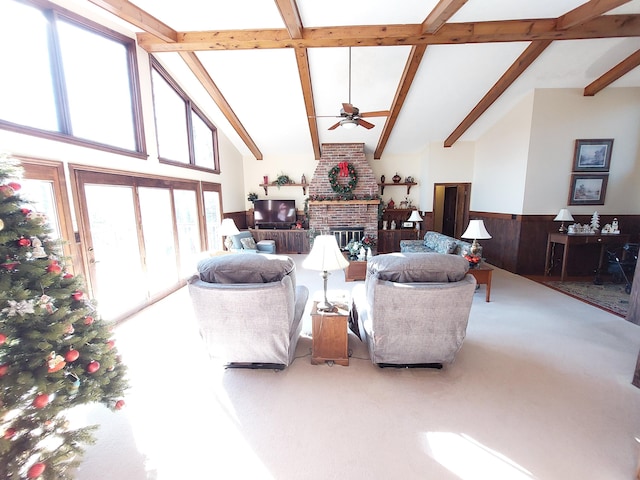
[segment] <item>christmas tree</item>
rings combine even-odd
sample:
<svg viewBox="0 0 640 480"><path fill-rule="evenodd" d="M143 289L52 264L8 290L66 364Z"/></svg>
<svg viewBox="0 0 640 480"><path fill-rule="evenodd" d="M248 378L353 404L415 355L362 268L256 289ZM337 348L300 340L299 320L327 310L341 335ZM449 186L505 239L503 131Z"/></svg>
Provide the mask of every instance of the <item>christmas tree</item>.
<svg viewBox="0 0 640 480"><path fill-rule="evenodd" d="M126 388L125 367L120 361L111 336L111 325L99 318L94 303L87 298L80 278L65 272L65 259L61 256L42 215L27 208L27 202L19 195L21 170L19 163L5 156L0 156L0 387L0 478L8 480L41 478L45 480L71 479L75 468L80 463L84 447L94 441L94 426L73 429L65 416L65 411L82 404L101 403L114 410L120 409L124 404L122 397Z"/></svg>

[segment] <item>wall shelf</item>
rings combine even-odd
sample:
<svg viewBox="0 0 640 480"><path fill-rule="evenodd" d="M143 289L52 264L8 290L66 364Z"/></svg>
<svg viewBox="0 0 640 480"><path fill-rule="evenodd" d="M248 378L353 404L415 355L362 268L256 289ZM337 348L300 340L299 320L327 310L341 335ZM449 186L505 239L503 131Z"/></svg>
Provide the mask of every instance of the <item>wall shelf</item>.
<svg viewBox="0 0 640 480"><path fill-rule="evenodd" d="M406 186L407 188L407 195L409 195L411 187L418 184L415 182L400 182L396 183L378 183L378 185L381 189L381 195L385 194L384 193L384 188L387 186Z"/></svg>
<svg viewBox="0 0 640 480"><path fill-rule="evenodd" d="M262 183L258 185L263 188L265 192L265 195L268 196L268 191L269 187L275 187L277 188L295 186L302 187L303 191L303 195L306 195L306 191L308 184L309 183L290 183L281 185L275 184L266 184Z"/></svg>

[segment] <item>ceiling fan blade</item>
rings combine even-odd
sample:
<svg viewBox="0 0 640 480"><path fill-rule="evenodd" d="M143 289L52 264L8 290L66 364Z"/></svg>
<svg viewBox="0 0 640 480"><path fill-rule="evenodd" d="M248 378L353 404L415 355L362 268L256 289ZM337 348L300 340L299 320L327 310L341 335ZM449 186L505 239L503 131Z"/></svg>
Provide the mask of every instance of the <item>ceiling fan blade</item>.
<svg viewBox="0 0 640 480"><path fill-rule="evenodd" d="M328 130L332 130L335 129L340 126L341 122L337 122L337 123L328 128Z"/></svg>
<svg viewBox="0 0 640 480"><path fill-rule="evenodd" d="M357 123L367 129L371 129L375 127L375 125L368 122L359 118L357 119Z"/></svg>
<svg viewBox="0 0 640 480"><path fill-rule="evenodd" d="M350 103L342 103L343 109L346 114L351 115L355 113L355 110L352 104Z"/></svg>
<svg viewBox="0 0 640 480"><path fill-rule="evenodd" d="M391 111L385 110L381 111L376 111L360 113L359 116L362 117L380 117L389 116Z"/></svg>

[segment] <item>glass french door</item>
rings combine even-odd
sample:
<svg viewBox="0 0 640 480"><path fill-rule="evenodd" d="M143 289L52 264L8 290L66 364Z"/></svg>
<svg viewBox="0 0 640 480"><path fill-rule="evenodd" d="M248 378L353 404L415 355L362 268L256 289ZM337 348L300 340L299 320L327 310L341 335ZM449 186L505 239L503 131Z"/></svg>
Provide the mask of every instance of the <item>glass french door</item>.
<svg viewBox="0 0 640 480"><path fill-rule="evenodd" d="M135 192L133 186L88 184L83 187L86 203L88 226L91 242L87 249L94 294L101 316L108 319L116 318L120 314L131 310L148 299L144 268L141 258L135 204Z"/></svg>
<svg viewBox="0 0 640 480"><path fill-rule="evenodd" d="M100 313L105 318L116 319L141 308L183 285L185 279L196 271L197 262L205 248L205 223L199 220L204 217L203 200L199 201L201 191L199 182L165 180L83 171L77 171L83 230L83 244L86 252L88 269Z"/></svg>
<svg viewBox="0 0 640 480"><path fill-rule="evenodd" d="M21 186L20 195L24 201L24 207L44 215L45 223L50 230L49 238L55 246L55 253L68 273L75 274L83 270L81 258L75 247L75 237L72 224L63 165L60 163L43 160L21 159L21 164L24 171L23 177L19 182Z"/></svg>

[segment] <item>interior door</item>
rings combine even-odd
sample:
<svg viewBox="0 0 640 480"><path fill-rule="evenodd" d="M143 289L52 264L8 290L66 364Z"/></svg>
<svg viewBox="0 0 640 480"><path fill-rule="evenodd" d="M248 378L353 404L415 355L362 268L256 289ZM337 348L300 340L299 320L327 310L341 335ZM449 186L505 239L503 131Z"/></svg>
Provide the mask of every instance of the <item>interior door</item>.
<svg viewBox="0 0 640 480"><path fill-rule="evenodd" d="M434 184L434 191L433 211L434 221L434 231L436 231L455 238L460 238L469 222L470 191L471 187L471 183L447 183L445 184Z"/></svg>

